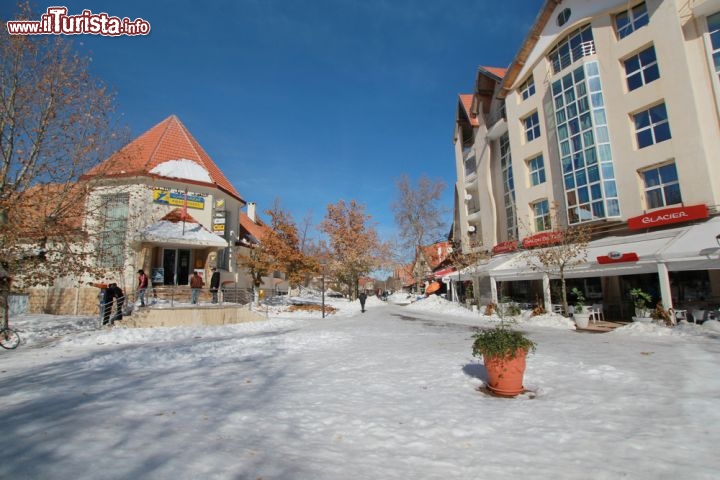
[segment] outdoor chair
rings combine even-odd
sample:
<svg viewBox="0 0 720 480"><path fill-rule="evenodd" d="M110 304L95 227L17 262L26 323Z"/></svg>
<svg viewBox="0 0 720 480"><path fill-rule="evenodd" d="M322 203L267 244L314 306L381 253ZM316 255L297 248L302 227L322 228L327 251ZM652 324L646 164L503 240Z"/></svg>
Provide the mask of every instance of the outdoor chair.
<svg viewBox="0 0 720 480"><path fill-rule="evenodd" d="M699 320L702 323L704 320L706 311L704 310L692 310L691 314L693 322L697 324Z"/></svg>
<svg viewBox="0 0 720 480"><path fill-rule="evenodd" d="M591 307L591 319L593 323L597 323L598 319L600 321L605 321L603 306L602 304L593 304Z"/></svg>

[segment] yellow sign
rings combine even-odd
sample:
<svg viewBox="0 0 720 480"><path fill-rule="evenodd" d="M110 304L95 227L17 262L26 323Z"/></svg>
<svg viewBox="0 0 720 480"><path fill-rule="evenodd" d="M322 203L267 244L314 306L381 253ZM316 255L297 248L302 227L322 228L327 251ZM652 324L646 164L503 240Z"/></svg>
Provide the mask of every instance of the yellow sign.
<svg viewBox="0 0 720 480"><path fill-rule="evenodd" d="M177 191L171 191L160 189L153 189L153 202L155 203L176 206L183 207L185 204L187 196L187 207L195 209L204 209L205 198L199 195L189 194L185 194L185 192Z"/></svg>
<svg viewBox="0 0 720 480"><path fill-rule="evenodd" d="M220 231L224 231L225 229L225 224L214 224L213 227L213 231L217 232Z"/></svg>

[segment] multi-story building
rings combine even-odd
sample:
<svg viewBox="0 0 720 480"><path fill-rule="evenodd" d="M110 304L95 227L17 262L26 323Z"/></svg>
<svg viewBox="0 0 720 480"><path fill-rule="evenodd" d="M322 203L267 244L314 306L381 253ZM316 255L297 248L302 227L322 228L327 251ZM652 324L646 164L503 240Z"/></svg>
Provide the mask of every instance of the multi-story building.
<svg viewBox="0 0 720 480"><path fill-rule="evenodd" d="M568 273L589 296L603 299L615 316L626 316L630 286L648 290L666 306L702 307L720 301L720 85L720 0L572 1L546 0L523 44L507 70L480 67L473 96L460 96L456 125L455 148L458 177L454 235L465 251L484 250L494 254L491 260L467 272L479 285L480 296L497 298L498 281L503 292L527 301L545 293L538 285L543 274L528 267L517 250L538 245L548 239L547 231L588 224L593 232L585 264ZM556 208L559 226L550 222Z"/></svg>

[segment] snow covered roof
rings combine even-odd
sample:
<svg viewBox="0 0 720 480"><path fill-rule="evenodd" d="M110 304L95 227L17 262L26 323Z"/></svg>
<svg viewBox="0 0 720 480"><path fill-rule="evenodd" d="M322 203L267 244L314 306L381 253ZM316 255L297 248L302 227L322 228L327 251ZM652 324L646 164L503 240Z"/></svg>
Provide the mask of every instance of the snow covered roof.
<svg viewBox="0 0 720 480"><path fill-rule="evenodd" d="M171 160L161 163L148 172L165 177L200 181L204 182L213 183L208 170L192 160L185 159Z"/></svg>
<svg viewBox="0 0 720 480"><path fill-rule="evenodd" d="M224 248L228 246L228 242L224 239L205 228L189 215L182 212L182 209L175 209L159 221L146 227L135 235L135 241L168 244L211 247Z"/></svg>

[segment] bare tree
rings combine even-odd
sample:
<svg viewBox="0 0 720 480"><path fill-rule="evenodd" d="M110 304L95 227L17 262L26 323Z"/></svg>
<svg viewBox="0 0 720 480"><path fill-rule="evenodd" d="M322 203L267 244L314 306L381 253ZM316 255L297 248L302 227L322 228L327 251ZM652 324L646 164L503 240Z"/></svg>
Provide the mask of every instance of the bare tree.
<svg viewBox="0 0 720 480"><path fill-rule="evenodd" d="M92 187L86 182L79 182L82 175L108 155L116 144L112 126L114 111L114 97L103 83L88 72L89 59L78 55L65 37L44 35L8 35L4 22L0 34L0 245L0 256L18 285L50 284L58 276L76 276L88 270L92 263L83 259L92 252L91 243L84 229L86 196ZM33 19L33 14L27 2L19 2L19 18Z"/></svg>
<svg viewBox="0 0 720 480"><path fill-rule="evenodd" d="M418 181L417 188L413 186L409 177L404 173L397 180L398 197L392 205L392 210L394 214L396 223L400 232L401 246L408 252L415 254L421 246L430 244L446 237L446 224L442 218L447 213L447 209L442 207L440 203L441 196L446 184L440 180L434 181L423 175Z"/></svg>
<svg viewBox="0 0 720 480"><path fill-rule="evenodd" d="M583 225L564 227L559 218L557 204L550 207L548 220L552 229L538 235L539 239L534 245L523 253L522 257L533 270L542 272L551 277L559 278L561 285L561 300L564 311L568 313L567 292L565 277L567 271L586 262L588 243L590 239L591 230L589 225ZM545 309L550 309L548 304Z"/></svg>

